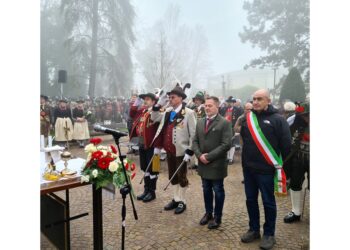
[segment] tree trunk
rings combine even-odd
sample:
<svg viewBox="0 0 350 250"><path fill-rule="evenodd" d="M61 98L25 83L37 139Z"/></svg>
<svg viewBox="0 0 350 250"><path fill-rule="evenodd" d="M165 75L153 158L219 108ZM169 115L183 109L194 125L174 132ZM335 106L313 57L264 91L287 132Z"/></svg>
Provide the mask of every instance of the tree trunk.
<svg viewBox="0 0 350 250"><path fill-rule="evenodd" d="M95 93L96 74L97 58L97 43L98 23L98 0L93 0L93 12L92 27L92 31L91 52L91 60L90 69L89 84L89 88L88 93L91 98L93 98Z"/></svg>

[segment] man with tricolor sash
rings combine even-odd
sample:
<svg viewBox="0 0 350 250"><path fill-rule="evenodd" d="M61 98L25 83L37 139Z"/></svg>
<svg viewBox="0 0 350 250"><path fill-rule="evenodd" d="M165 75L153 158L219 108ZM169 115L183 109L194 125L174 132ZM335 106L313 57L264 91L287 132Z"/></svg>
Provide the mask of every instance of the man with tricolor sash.
<svg viewBox="0 0 350 250"><path fill-rule="evenodd" d="M241 134L243 140L242 157L242 161L246 199L246 204L249 217L249 230L241 238L241 242L248 243L260 238L260 223L258 199L258 195L260 190L263 203L265 216L265 222L263 228L263 237L260 243L260 248L265 249L272 249L275 243L275 230L277 211L275 198L275 194L286 195L286 179L283 167L283 161L289 153L291 148L291 136L288 124L286 121L270 103L271 102L269 94L267 90L262 89L255 92L253 96L253 110L247 113L244 119L242 119Z"/></svg>

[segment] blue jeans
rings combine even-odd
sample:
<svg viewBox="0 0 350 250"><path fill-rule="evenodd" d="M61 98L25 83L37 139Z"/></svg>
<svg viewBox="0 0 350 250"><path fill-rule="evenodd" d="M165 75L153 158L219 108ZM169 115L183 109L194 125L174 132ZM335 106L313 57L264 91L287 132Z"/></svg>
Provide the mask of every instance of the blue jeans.
<svg viewBox="0 0 350 250"><path fill-rule="evenodd" d="M274 236L275 232L275 226L276 222L277 210L275 198L274 193L274 176L270 174L268 175L259 174L251 172L251 170L244 167L243 170L244 178L244 182L246 197L246 204L248 212L249 218L249 229L256 232L260 232L260 222L258 200L258 194L260 189L264 208L265 218L265 222L263 226L264 230L264 235L270 236Z"/></svg>
<svg viewBox="0 0 350 250"><path fill-rule="evenodd" d="M213 190L215 194L215 206L214 215L217 219L221 220L225 197L224 183L224 179L214 180L210 180L202 178L202 185L204 197L205 207L206 213L211 214L213 213Z"/></svg>

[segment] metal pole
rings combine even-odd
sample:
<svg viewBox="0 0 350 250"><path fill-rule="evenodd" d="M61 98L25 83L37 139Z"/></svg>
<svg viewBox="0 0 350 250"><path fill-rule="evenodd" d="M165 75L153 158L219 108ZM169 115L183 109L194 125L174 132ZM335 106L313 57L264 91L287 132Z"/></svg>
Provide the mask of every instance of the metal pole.
<svg viewBox="0 0 350 250"><path fill-rule="evenodd" d="M273 97L273 102L275 102L276 90L276 86L275 82L276 78L276 68L274 68L274 90L273 94L274 92Z"/></svg>
<svg viewBox="0 0 350 250"><path fill-rule="evenodd" d="M94 184L92 185L93 201L93 238L94 250L102 250L103 248L103 223L102 218L103 220L102 213L102 189L100 188L96 190L96 185Z"/></svg>

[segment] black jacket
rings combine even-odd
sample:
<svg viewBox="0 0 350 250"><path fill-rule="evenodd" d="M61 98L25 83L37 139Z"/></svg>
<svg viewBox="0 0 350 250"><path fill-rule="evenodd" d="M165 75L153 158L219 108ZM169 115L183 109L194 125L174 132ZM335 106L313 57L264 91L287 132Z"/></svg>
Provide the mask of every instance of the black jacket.
<svg viewBox="0 0 350 250"><path fill-rule="evenodd" d="M269 105L267 110L260 113L260 114L253 111L256 114L258 121L263 133L278 155L282 154L282 159L285 159L289 153L291 148L291 135L289 127L284 117L278 114L278 110L273 107L274 106ZM241 135L243 140L242 159L242 166L251 169L253 172L263 174L273 174L275 170L273 166L269 165L259 150L254 141L251 135L247 125L246 117L242 119Z"/></svg>

